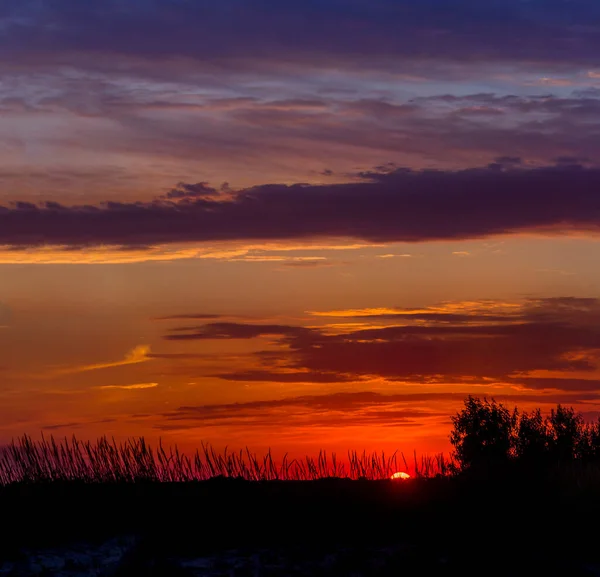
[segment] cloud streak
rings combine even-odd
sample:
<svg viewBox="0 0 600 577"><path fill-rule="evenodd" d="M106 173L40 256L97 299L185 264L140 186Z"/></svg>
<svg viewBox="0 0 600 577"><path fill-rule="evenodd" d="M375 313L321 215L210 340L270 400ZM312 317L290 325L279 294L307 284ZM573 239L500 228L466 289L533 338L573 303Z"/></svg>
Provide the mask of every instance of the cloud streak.
<svg viewBox="0 0 600 577"><path fill-rule="evenodd" d="M363 426L376 427L422 427L428 422L450 422L447 410L448 403L458 405L466 396L467 392L434 392L385 395L375 392L361 391L316 395L311 395L271 400L263 400L240 403L182 406L161 415L161 422L154 426L162 430L178 430L205 427L228 427L235 426L269 428L278 428L284 426L319 427ZM567 404L598 400L598 393L584 393L522 394L502 394L497 397L501 402Z"/></svg>
<svg viewBox="0 0 600 577"><path fill-rule="evenodd" d="M62 369L58 369L54 374L68 374L99 370L137 364L149 361L153 358L150 354L150 345L138 345L128 352L122 360L84 365Z"/></svg>
<svg viewBox="0 0 600 577"><path fill-rule="evenodd" d="M106 385L98 387L99 389L106 390L118 389L121 390L138 390L154 388L159 387L158 383L138 383L140 384L118 385Z"/></svg>
<svg viewBox="0 0 600 577"><path fill-rule="evenodd" d="M265 400L242 403L189 406L184 406L162 415L164 421L156 428L168 430L191 428L199 426L224 426L239 425L267 427L280 427L285 423L297 425L328 427L369 425L370 426L422 426L424 418L446 418L447 414L411 405L411 395L391 395L387 396L369 392L356 393L336 393L328 395L313 395L287 398L278 400ZM456 397L449 395L446 399Z"/></svg>

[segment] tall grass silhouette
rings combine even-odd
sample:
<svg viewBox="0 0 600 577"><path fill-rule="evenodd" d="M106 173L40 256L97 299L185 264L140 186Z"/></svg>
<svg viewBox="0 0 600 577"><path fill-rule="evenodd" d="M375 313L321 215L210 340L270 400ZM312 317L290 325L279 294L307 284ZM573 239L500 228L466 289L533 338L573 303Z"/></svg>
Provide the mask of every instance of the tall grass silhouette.
<svg viewBox="0 0 600 577"><path fill-rule="evenodd" d="M516 472L520 475L538 476L556 473L597 478L600 470L600 419L589 424L573 409L559 405L544 418L539 409L529 412L512 411L495 401L468 396L461 411L452 417L453 428L450 433L450 441L455 450L448 456L442 453L418 457L415 451L409 463L403 453L367 452L350 451L342 459L334 452L320 451L316 457L290 458L287 453L279 460L269 451L260 456L247 448L235 452L217 451L209 444L203 444L190 456L179 451L177 446L165 448L160 440L155 449L140 436L118 442L105 436L94 441L79 441L75 436L57 441L52 436L35 441L27 434L0 448L0 486L18 483L36 483L54 481L77 481L92 483L178 482L201 481L216 478L232 478L253 481L304 481L331 478L378 480L389 479L397 472L403 471L419 478L444 477L462 473L468 474Z"/></svg>
<svg viewBox="0 0 600 577"><path fill-rule="evenodd" d="M388 479L399 470L410 471L415 477L430 477L450 474L453 469L453 459L440 453L433 456L413 454L410 467L403 453L395 452L388 456L383 452L349 451L345 459L340 459L335 452L320 451L318 456L290 459L286 453L281 460L276 460L270 450L261 456L246 449L235 452L218 452L209 444L203 444L191 457L181 452L176 446L165 448L161 441L155 449L142 437L132 438L120 443L103 436L94 442L78 440L75 436L56 441L53 436L35 441L25 434L0 449L0 486L15 483L37 483L55 481L77 481L89 483L183 482L208 480L212 478L233 478L254 481L300 481L335 478L379 480Z"/></svg>

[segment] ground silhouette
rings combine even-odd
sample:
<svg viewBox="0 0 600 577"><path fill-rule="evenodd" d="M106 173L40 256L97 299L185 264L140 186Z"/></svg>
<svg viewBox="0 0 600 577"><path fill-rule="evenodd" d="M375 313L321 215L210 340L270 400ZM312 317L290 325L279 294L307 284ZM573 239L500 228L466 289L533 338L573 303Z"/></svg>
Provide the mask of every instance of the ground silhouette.
<svg viewBox="0 0 600 577"><path fill-rule="evenodd" d="M451 439L456 452L454 464L446 470L406 481L330 478L311 480L250 480L222 475L203 481L161 481L145 479L102 481L37 479L6 484L0 490L4 525L11 528L0 542L0 558L18 557L23 551L84 539L95 543L116 535L136 535L136 546L126 555L117 575L188 575L177 560L233 549L249 553L266 550L301 559L338 552L334 566L319 575L396 575L407 572L423 575L594 575L600 567L596 523L600 510L600 477L598 465L598 423L588 424L570 408L558 407L545 417L540 411L523 412L508 409L495 401L470 396L454 418ZM380 556L382 562L373 564L373 555Z"/></svg>

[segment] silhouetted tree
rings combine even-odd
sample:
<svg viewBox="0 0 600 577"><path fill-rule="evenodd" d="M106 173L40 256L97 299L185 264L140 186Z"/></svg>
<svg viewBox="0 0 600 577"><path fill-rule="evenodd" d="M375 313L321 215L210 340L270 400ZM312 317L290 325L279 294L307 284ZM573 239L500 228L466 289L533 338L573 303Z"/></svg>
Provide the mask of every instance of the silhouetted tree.
<svg viewBox="0 0 600 577"><path fill-rule="evenodd" d="M559 404L555 410L553 409L548 420L549 428L549 449L552 460L556 462L562 463L583 457L586 435L586 426L581 415L575 413L574 409L563 407Z"/></svg>
<svg viewBox="0 0 600 577"><path fill-rule="evenodd" d="M464 408L452 418L453 425L450 440L455 450L455 458L462 472L500 470L513 463L531 473L547 473L550 468L576 462L581 464L600 463L600 420L589 424L573 409L559 405L544 418L540 409L521 413L515 408L513 412L495 401L469 396L464 402Z"/></svg>
<svg viewBox="0 0 600 577"><path fill-rule="evenodd" d="M581 457L584 461L597 463L600 462L600 417L598 420L586 426L584 438L581 444Z"/></svg>
<svg viewBox="0 0 600 577"><path fill-rule="evenodd" d="M524 412L519 416L516 433L514 452L515 456L521 463L535 467L543 466L548 460L549 451L550 433L548 424L548 420L543 417L539 408L529 412Z"/></svg>
<svg viewBox="0 0 600 577"><path fill-rule="evenodd" d="M464 409L452 417L453 429L450 436L450 440L455 450L455 457L463 471L480 471L499 468L508 464L513 453L515 431L518 415L516 410L512 413L504 406L493 399L489 402L486 397L482 400L471 395L464 401Z"/></svg>

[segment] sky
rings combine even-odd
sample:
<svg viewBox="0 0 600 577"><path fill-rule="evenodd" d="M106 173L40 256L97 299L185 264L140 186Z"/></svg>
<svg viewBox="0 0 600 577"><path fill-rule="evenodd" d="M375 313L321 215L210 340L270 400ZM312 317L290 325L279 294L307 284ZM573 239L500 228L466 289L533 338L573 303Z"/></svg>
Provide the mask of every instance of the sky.
<svg viewBox="0 0 600 577"><path fill-rule="evenodd" d="M0 444L22 434L85 438L142 436L191 449L200 443L300 455L326 450L449 451L450 418L467 394L491 397L519 408L573 406L590 421L600 414L600 68L600 4L593 0L206 0L4 0L0 5Z"/></svg>

